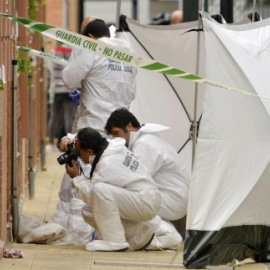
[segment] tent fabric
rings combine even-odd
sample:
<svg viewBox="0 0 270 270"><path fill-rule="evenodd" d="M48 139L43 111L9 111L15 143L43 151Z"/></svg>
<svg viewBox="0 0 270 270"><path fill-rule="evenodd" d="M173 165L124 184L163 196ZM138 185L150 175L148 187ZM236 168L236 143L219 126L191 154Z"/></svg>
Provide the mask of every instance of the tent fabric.
<svg viewBox="0 0 270 270"><path fill-rule="evenodd" d="M203 94L203 86L190 81L149 71L139 68L137 76L137 92L135 100L131 103L131 111L134 113L141 123L155 123L164 125L171 128L161 135L164 139L170 142L178 152L182 160L184 160L191 171L192 155L192 142L190 139L190 132L191 124L199 120L201 113L201 102ZM190 30L199 28L198 22L194 22L171 25L154 26L152 25L143 25L125 16L121 16L122 31L117 33L117 37L129 42L130 49L136 54L146 58L151 58L174 67L199 75L203 75L204 55L199 53L203 49L200 44L204 44L198 41L199 37L198 32Z"/></svg>
<svg viewBox="0 0 270 270"><path fill-rule="evenodd" d="M205 92L202 115L191 184L187 220L187 232L184 250L184 265L188 268L203 268L207 265L216 265L229 263L233 259L242 260L249 257L259 262L264 262L270 259L270 159L270 99L250 96L234 91L228 91L207 85ZM242 25L219 24L206 13L202 13L205 44L206 77L219 82L242 90L248 93L254 93L260 96L270 96L269 88L270 52L270 19Z"/></svg>

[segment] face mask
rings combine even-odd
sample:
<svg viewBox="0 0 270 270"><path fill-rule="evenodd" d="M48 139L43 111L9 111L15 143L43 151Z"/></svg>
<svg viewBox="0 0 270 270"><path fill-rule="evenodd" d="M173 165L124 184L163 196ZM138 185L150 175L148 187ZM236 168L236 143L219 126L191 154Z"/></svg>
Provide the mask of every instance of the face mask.
<svg viewBox="0 0 270 270"><path fill-rule="evenodd" d="M91 166L95 158L95 155L91 155L93 156L89 156L89 164L90 162Z"/></svg>

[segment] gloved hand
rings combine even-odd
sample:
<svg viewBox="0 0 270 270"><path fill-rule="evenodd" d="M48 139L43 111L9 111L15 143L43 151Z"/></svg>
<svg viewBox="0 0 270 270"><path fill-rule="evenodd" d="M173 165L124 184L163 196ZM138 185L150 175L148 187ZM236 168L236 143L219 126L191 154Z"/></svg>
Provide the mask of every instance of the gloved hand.
<svg viewBox="0 0 270 270"><path fill-rule="evenodd" d="M70 93L68 95L72 100L74 105L77 106L79 105L80 101L80 93L81 95L80 90L80 88L78 88L74 91L76 92Z"/></svg>

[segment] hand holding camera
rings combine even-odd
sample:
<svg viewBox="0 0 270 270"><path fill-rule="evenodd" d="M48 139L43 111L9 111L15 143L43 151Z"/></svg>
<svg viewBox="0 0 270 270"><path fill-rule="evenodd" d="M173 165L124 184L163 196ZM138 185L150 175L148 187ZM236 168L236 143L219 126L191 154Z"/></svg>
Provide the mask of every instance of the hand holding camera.
<svg viewBox="0 0 270 270"><path fill-rule="evenodd" d="M80 172L76 162L78 158L78 154L76 150L74 149L73 144L74 143L71 143L67 145L68 151L63 154L57 158L58 163L61 165L66 164L66 170L70 177L74 178L75 177L80 175Z"/></svg>
<svg viewBox="0 0 270 270"><path fill-rule="evenodd" d="M68 138L69 137L66 137L62 138L59 144L59 149L63 152L69 151L68 150L68 145L72 144L72 139Z"/></svg>
<svg viewBox="0 0 270 270"><path fill-rule="evenodd" d="M71 160L70 162L66 164L66 171L71 178L73 178L80 175L80 170L78 166L76 161L75 160Z"/></svg>

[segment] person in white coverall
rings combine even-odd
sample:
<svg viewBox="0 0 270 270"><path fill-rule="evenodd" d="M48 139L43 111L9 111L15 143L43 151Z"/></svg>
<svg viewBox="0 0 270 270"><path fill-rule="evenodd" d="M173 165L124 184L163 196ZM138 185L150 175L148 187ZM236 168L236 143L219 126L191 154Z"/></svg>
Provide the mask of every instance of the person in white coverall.
<svg viewBox="0 0 270 270"><path fill-rule="evenodd" d="M64 83L72 92L76 88L81 87L80 103L76 111L75 118L73 124L72 133L76 133L80 129L84 127L91 127L97 130L104 136L106 136L104 129L106 122L112 111L121 107L129 108L132 101L135 97L136 91L136 80L137 68L130 65L108 59L95 54L89 51L83 50L77 52L75 57L71 59L63 71L62 75ZM114 47L118 50L125 49L129 49L123 41L116 38L110 38L110 32L108 27L104 21L99 19L95 19L86 26L83 34L92 38L103 42Z"/></svg>
<svg viewBox="0 0 270 270"><path fill-rule="evenodd" d="M135 98L135 84L136 68L131 68L130 66L111 61L84 50L75 48L72 53L69 59L69 63L63 72L63 80L72 93L75 87L81 87L81 91L80 104L77 108L72 130L75 132L81 127L90 126L95 128L105 136L104 127L106 121L112 111L120 106L124 106L129 107L130 103ZM57 211L54 216L54 221L64 225L68 217L73 217L72 213L66 214L70 212L69 207L78 202L78 197L75 193L69 186L69 177L66 173L63 178L62 185L59 195L60 200L58 204ZM100 38L103 41L121 48L126 46L122 41L115 39L110 39L108 27L102 20L92 23L99 18L92 16L88 16L83 21L81 27L81 33L96 39ZM67 144L72 141L64 137L61 141L59 147L62 151L67 152ZM80 162L80 166L86 171L89 170L90 165ZM90 228L84 237L84 241L90 241L89 233ZM71 223L72 233L73 231L74 223ZM67 240L75 238L71 236L75 233L73 233ZM82 223L82 228L86 226Z"/></svg>
<svg viewBox="0 0 270 270"><path fill-rule="evenodd" d="M59 193L59 200L57 204L57 209L53 217L53 221L58 224L62 226L66 229L67 233L65 237L57 240L54 244L75 245L84 245L94 238L96 234L94 228L85 222L82 213L82 209L85 205L71 184L71 181L69 176L66 172L63 177ZM90 15L84 18L82 22L80 31L82 35L88 23L98 18L98 17ZM67 152L67 144L73 142L68 139L64 139L68 137L63 137L61 141L59 146L60 150ZM80 159L80 165L85 173L90 173L91 168L91 164L84 164ZM70 56L69 61L75 58L81 51L81 49L73 48Z"/></svg>
<svg viewBox="0 0 270 270"><path fill-rule="evenodd" d="M174 148L167 142L159 137L158 133L168 129L167 127L155 124L146 124L141 126L139 122L134 115L125 108L121 108L114 111L109 118L105 127L106 132L116 137L121 137L125 138L127 145L140 161L145 164L149 172L157 184L161 194L161 204L159 212L160 217L163 219L172 221L177 220L185 216L187 212L187 205L188 201L190 177L186 166L179 158Z"/></svg>
<svg viewBox="0 0 270 270"><path fill-rule="evenodd" d="M75 148L80 158L86 163L92 163L92 168L89 176L79 171L76 161L72 160L72 166L66 165L66 170L72 179L72 182L78 193L83 200L89 207L92 213L92 217L91 226L97 228L102 240L96 240L92 241L86 245L86 249L92 251L114 251L129 248L133 250L141 250L150 244L160 220L157 214L160 207L160 193L155 183L143 165L125 145L125 140L121 138L117 138L112 140L108 140L102 137L99 132L91 128L84 128L79 130L75 142Z"/></svg>

